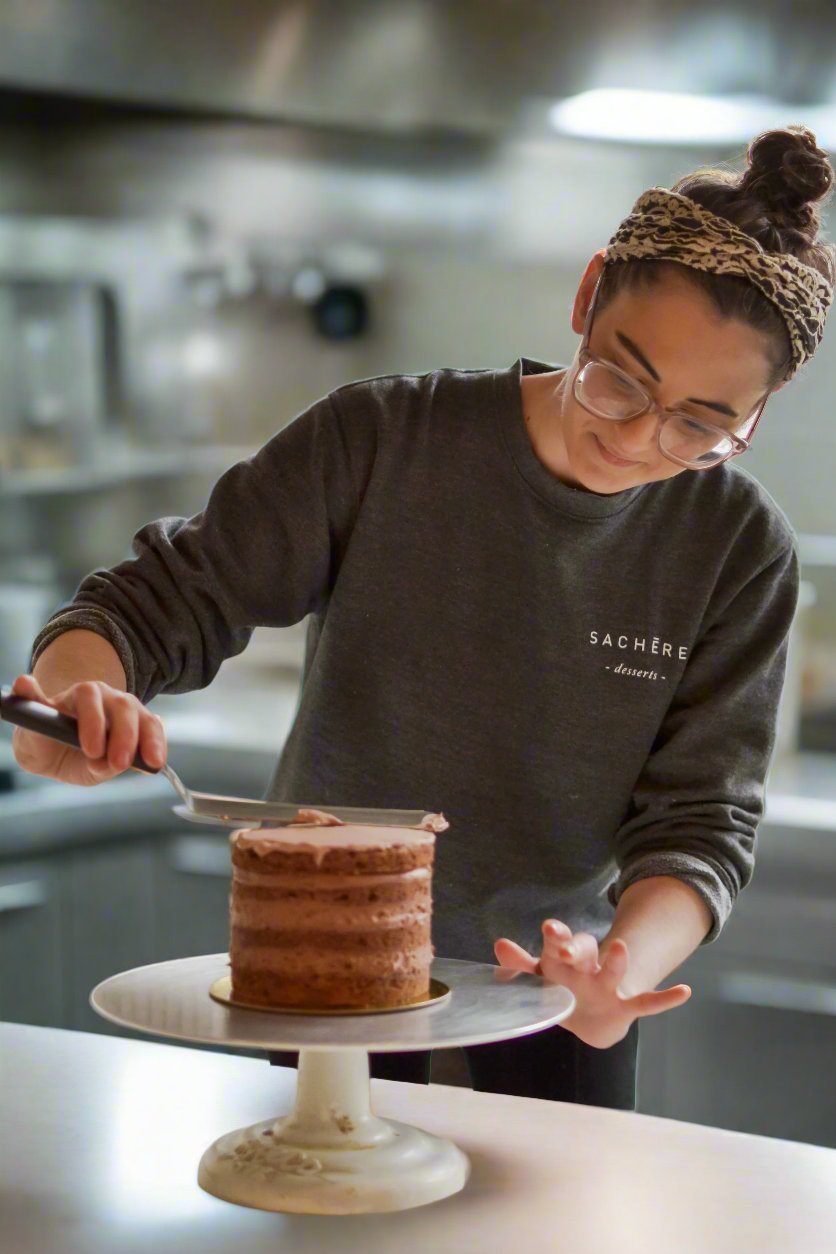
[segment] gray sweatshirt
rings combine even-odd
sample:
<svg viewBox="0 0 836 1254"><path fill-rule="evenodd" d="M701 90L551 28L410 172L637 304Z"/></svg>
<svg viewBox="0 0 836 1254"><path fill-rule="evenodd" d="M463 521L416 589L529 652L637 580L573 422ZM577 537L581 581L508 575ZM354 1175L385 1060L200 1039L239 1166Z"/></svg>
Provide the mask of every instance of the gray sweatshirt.
<svg viewBox="0 0 836 1254"><path fill-rule="evenodd" d="M146 703L158 693L184 693L210 685L224 659L243 651L256 625L287 626L310 616L300 704L266 796L315 806L360 805L443 811L452 826L438 838L433 935L439 955L492 962L494 939L506 935L539 952L541 921L552 916L603 939L623 889L643 877L670 875L687 882L708 905L714 922L703 943L716 939L739 891L749 883L799 580L794 531L767 491L735 462L603 496L571 488L546 469L529 442L522 410L520 376L561 368L523 357L508 368L393 374L347 383L312 404L257 451L220 476L201 514L151 521L133 537L134 559L91 573L35 639L32 661L60 631L83 626L105 635L119 652L131 692Z"/></svg>

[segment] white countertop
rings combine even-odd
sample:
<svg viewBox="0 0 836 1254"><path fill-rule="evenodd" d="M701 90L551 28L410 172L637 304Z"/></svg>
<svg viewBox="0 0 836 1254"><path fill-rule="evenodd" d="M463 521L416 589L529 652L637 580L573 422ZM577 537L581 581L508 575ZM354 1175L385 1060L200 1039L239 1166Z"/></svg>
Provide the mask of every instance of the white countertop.
<svg viewBox="0 0 836 1254"><path fill-rule="evenodd" d="M279 1215L234 1206L202 1192L195 1179L203 1149L224 1132L290 1110L296 1073L259 1060L97 1035L0 1023L0 1191L4 1250L20 1254L126 1254L199 1250L203 1254L354 1254L507 1254L516 1249L537 1254L770 1254L832 1252L836 1218L836 1151L600 1108L479 1093L457 1088L372 1081L374 1110L453 1139L472 1159L472 1175L464 1191L439 1203L393 1214L340 1217Z"/></svg>

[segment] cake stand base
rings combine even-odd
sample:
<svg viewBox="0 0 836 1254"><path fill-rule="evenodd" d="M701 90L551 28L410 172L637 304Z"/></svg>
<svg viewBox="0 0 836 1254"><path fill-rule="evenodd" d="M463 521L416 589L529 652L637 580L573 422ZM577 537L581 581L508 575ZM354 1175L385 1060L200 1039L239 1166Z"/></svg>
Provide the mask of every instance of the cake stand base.
<svg viewBox="0 0 836 1254"><path fill-rule="evenodd" d="M224 1004L208 994L230 963L226 953L171 960L113 975L92 990L91 1005L109 1022L177 1040L249 1049L299 1051L296 1100L292 1113L223 1135L202 1154L197 1181L210 1194L237 1204L266 1210L316 1214L345 1214L405 1209L442 1199L463 1189L468 1177L469 1160L453 1143L408 1125L376 1117L371 1113L368 1051L390 1053L451 1048L511 1039L546 1029L568 1017L576 1003L570 991L526 972L505 973L493 966L448 959L434 960L431 975L450 988L450 994L427 1006L389 1014L363 1014L341 1017L269 1013Z"/></svg>
<svg viewBox="0 0 836 1254"><path fill-rule="evenodd" d="M205 1191L232 1203L272 1211L314 1214L343 1214L393 1211L419 1206L450 1196L463 1188L469 1175L469 1159L451 1142L401 1122L375 1117L371 1112L368 1050L360 1048L300 1051L295 1109L289 1116L252 1125L221 1136L202 1154L197 1181Z"/></svg>

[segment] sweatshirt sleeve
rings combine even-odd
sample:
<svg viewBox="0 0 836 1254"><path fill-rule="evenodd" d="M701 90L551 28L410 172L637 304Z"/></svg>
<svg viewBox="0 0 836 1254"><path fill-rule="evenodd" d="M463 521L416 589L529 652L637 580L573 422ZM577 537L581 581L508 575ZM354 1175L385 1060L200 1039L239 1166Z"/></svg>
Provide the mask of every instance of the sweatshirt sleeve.
<svg viewBox="0 0 836 1254"><path fill-rule="evenodd" d="M224 660L244 650L256 626L288 627L324 605L332 590L374 462L377 436L370 409L353 404L349 421L333 392L300 413L253 455L228 468L215 483L204 510L191 518L165 517L144 525L132 538L133 557L110 569L96 569L81 582L72 601L51 616L33 643L30 670L48 644L65 630L83 627L101 634L113 644L125 668L129 690L145 704L160 692L182 693L208 686Z"/></svg>
<svg viewBox="0 0 836 1254"><path fill-rule="evenodd" d="M613 906L627 887L642 878L663 875L676 877L691 885L710 908L712 924L701 945L718 938L737 896L753 877L756 830L764 808L764 786L775 742L778 705L784 681L789 630L796 610L800 566L793 542L742 585L702 630L634 791L626 818L616 835L616 858L620 874L607 893Z"/></svg>

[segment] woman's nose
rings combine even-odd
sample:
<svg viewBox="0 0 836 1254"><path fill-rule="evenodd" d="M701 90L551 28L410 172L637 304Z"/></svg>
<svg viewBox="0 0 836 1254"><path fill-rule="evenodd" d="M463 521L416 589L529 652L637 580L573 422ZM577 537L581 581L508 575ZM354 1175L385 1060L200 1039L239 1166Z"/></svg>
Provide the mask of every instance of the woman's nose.
<svg viewBox="0 0 836 1254"><path fill-rule="evenodd" d="M638 454L655 445L658 426L660 419L658 413L654 408L635 418L620 423L619 445L626 455Z"/></svg>

